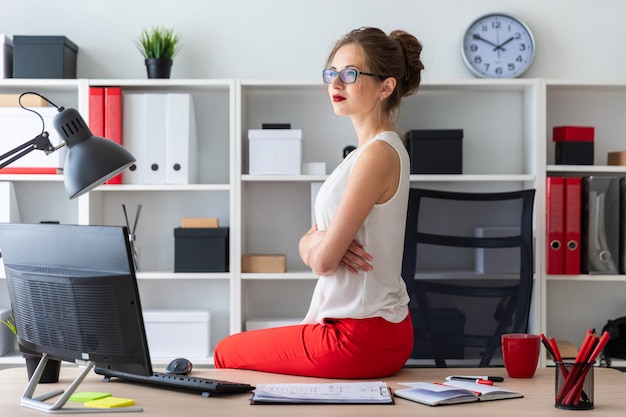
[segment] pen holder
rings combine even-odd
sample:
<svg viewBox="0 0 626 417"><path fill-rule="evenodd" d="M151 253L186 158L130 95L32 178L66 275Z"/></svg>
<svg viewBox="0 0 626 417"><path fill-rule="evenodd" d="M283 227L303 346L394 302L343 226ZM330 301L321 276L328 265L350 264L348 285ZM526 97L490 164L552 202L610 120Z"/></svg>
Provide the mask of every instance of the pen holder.
<svg viewBox="0 0 626 417"><path fill-rule="evenodd" d="M579 410L591 409L594 408L594 363L576 363L572 361L556 361L555 374L555 407L560 409Z"/></svg>

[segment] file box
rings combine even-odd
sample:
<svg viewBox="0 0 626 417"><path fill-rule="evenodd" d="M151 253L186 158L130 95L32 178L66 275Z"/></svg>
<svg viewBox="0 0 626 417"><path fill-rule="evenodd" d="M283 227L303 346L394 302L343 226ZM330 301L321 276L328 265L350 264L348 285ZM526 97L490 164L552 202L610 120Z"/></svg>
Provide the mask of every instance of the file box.
<svg viewBox="0 0 626 417"><path fill-rule="evenodd" d="M248 133L249 145L249 175L300 175L302 171L302 130L298 129L250 129Z"/></svg>
<svg viewBox="0 0 626 417"><path fill-rule="evenodd" d="M202 310L144 310L143 315L150 356L155 357L173 359L178 357L195 358L206 358L210 356L210 311Z"/></svg>
<svg viewBox="0 0 626 417"><path fill-rule="evenodd" d="M228 271L229 244L229 228L220 227L218 228L187 228L179 227L174 229L175 245L175 253L174 272L224 272Z"/></svg>
<svg viewBox="0 0 626 417"><path fill-rule="evenodd" d="M410 172L413 174L462 174L463 166L463 156L462 147L463 129L440 129L438 130L410 130L406 135L410 157Z"/></svg>
<svg viewBox="0 0 626 417"><path fill-rule="evenodd" d="M13 37L13 78L48 78L55 79L60 78L73 79L77 76L76 67L78 48L74 43L64 36L31 36L17 35Z"/></svg>
<svg viewBox="0 0 626 417"><path fill-rule="evenodd" d="M558 126L553 128L553 140L555 143L555 164L562 165L594 165L594 127L580 126Z"/></svg>

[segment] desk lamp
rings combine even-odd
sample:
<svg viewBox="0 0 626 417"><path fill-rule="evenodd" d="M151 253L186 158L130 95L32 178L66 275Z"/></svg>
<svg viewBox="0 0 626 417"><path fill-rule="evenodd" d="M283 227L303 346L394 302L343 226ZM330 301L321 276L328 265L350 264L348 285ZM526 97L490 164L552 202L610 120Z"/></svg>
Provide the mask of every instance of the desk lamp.
<svg viewBox="0 0 626 417"><path fill-rule="evenodd" d="M73 199L91 190L124 170L135 162L133 155L120 145L111 140L93 135L91 131L77 110L70 108L59 107L46 98L37 93L27 92L20 95L18 102L21 108L36 114L41 118L43 127L41 134L6 153L0 156L0 170L34 150L42 150L48 155L64 146L68 147L63 168L65 188L69 198ZM42 117L34 110L24 107L21 103L21 98L27 94L33 94L39 96L58 109L59 113L54 117L53 124L63 142L56 147L52 145Z"/></svg>

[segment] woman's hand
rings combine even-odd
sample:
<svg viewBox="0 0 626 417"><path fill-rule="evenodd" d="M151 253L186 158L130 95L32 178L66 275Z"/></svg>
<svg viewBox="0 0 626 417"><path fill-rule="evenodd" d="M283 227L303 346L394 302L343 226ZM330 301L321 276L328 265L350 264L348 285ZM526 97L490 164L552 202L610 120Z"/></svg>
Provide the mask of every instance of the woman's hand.
<svg viewBox="0 0 626 417"><path fill-rule="evenodd" d="M344 255L341 261L341 265L345 267L349 271L356 274L360 271L371 271L373 268L371 262L373 258L372 255L365 251L363 245L356 241L353 241Z"/></svg>

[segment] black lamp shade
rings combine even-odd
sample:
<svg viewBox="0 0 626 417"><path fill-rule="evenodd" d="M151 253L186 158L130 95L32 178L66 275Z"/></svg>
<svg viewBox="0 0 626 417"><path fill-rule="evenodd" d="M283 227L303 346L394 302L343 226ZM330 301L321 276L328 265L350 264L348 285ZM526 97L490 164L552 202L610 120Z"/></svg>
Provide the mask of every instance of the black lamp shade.
<svg viewBox="0 0 626 417"><path fill-rule="evenodd" d="M69 198L73 199L89 191L131 166L135 161L133 155L120 145L111 140L100 137L94 136L76 109L68 108L60 111L55 117L53 123L55 128L68 147L63 169L64 173L64 184Z"/></svg>

